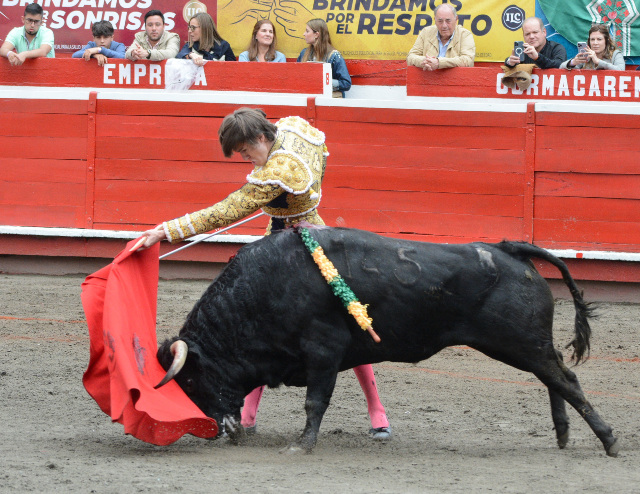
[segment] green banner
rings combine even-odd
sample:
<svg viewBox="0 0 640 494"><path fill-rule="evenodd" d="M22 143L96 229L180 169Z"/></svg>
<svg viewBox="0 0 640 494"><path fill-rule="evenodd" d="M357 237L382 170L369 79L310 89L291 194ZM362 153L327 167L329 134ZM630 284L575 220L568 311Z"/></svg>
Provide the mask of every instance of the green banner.
<svg viewBox="0 0 640 494"><path fill-rule="evenodd" d="M538 0L540 7L555 30L570 42L575 44L579 41L587 41L588 33L592 23L606 23L616 44L625 56L640 56L640 0Z"/></svg>

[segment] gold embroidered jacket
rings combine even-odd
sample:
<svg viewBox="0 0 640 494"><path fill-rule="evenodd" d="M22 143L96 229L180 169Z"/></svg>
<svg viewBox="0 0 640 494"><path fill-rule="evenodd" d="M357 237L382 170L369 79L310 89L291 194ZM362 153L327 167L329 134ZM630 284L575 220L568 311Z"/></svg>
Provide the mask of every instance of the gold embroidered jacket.
<svg viewBox="0 0 640 494"><path fill-rule="evenodd" d="M290 116L279 120L276 124L278 131L265 166L257 166L247 177L247 184L218 203L205 209L162 223L166 237L173 243L192 236L225 226L246 217L260 208L272 218L267 229L267 235L274 229L296 224L304 221L314 224L324 225L316 210L321 198L321 184L326 165L327 151L324 134L300 117Z"/></svg>

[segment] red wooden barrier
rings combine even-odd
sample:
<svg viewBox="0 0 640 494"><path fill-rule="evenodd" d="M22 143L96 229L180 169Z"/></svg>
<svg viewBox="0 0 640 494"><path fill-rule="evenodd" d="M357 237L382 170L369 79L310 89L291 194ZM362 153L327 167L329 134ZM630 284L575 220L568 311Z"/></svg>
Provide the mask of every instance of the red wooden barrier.
<svg viewBox="0 0 640 494"><path fill-rule="evenodd" d="M40 86L63 87L165 89L165 68L166 62L136 61L112 59L101 69L94 60L87 62L82 59L61 58L57 59L40 58L27 60L21 67L11 67L6 58L0 58L0 86ZM328 64L302 63L263 64L257 71L255 64L239 62L211 62L204 65L204 78L197 78L191 90L244 91L275 93L312 94L318 95L331 94L330 66Z"/></svg>
<svg viewBox="0 0 640 494"><path fill-rule="evenodd" d="M327 170L322 208L323 216L331 219L340 217L344 225L388 234L460 242L480 239L498 241L505 237L522 238L524 152L524 113L455 112L455 118L448 112L440 111L319 106L317 110L317 124L326 133L330 154L330 166Z"/></svg>
<svg viewBox="0 0 640 494"><path fill-rule="evenodd" d="M640 74L634 71L552 70L543 70L534 68L531 86L524 92L517 89L510 89L502 84L503 73L499 67L456 68L431 72L412 66L407 68L407 95L412 96L483 98L578 100L587 101L640 101Z"/></svg>
<svg viewBox="0 0 640 494"><path fill-rule="evenodd" d="M636 169L640 156L634 139L640 126L640 112L632 106L568 102L496 102L482 99L381 101L356 101L274 95L269 97L211 91L194 100L192 93L68 90L0 89L0 224L11 225L141 231L164 220L210 205L238 187L250 171L250 164L223 158L216 134L222 118L239 106L260 106L272 120L294 114L310 120L326 134L330 154L320 211L327 224L361 228L393 236L439 242L527 240L547 248L630 253L640 253L640 175ZM103 239L57 239L48 246L41 238L0 238L0 253L93 256L122 247ZM224 261L237 245L199 245L180 254L180 259ZM617 276L626 281L640 281L640 263L621 263L625 266L611 272L610 261L598 261L607 270L583 275L592 279L608 279ZM262 235L266 218L239 228L237 234ZM478 68L480 80L490 69Z"/></svg>
<svg viewBox="0 0 640 494"><path fill-rule="evenodd" d="M640 245L640 175L637 168L639 153L636 139L640 128L640 116L572 113L539 112L536 136L536 196L534 226L536 234L536 241L541 245L552 248L559 244L571 248L584 248L587 244L593 249L637 252Z"/></svg>

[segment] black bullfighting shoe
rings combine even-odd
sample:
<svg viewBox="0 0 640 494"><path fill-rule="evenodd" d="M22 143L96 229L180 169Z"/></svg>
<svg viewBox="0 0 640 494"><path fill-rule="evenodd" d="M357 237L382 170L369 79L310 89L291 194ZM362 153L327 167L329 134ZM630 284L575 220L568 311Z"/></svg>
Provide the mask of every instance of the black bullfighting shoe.
<svg viewBox="0 0 640 494"><path fill-rule="evenodd" d="M380 441L385 441L391 439L392 435L392 430L390 426L386 427L372 428L368 431L373 440Z"/></svg>

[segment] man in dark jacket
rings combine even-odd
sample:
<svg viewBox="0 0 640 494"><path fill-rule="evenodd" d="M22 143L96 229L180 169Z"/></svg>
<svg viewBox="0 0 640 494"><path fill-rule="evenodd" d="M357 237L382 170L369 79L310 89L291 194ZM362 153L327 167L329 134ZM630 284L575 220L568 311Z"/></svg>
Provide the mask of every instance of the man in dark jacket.
<svg viewBox="0 0 640 494"><path fill-rule="evenodd" d="M524 58L523 62L512 50L512 55L504 61L507 66L512 67L520 63L529 64L534 64L541 69L559 68L560 64L567 59L566 50L562 45L556 42L546 39L546 30L541 19L534 17L530 17L524 21L522 27L524 42Z"/></svg>

